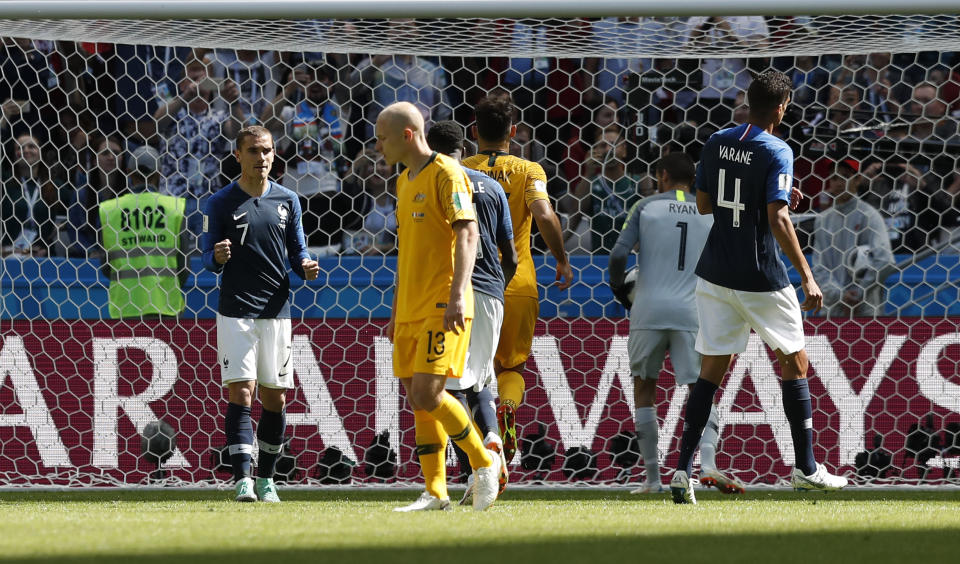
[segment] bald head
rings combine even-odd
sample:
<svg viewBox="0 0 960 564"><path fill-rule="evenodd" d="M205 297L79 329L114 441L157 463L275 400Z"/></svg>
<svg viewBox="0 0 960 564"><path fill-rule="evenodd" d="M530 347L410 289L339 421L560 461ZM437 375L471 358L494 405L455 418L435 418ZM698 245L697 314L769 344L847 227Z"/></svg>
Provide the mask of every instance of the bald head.
<svg viewBox="0 0 960 564"><path fill-rule="evenodd" d="M382 110L376 121L375 131L377 140L377 150L382 153L387 163L391 165L400 162L409 166L407 162L410 158L425 154L429 155L430 151L425 139L425 125L423 116L418 108L409 102L398 102L388 106Z"/></svg>
<svg viewBox="0 0 960 564"><path fill-rule="evenodd" d="M397 102L386 107L379 115L377 121L378 128L382 122L384 126L394 130L401 130L408 128L415 132L423 132L425 128L424 120L422 115L418 109L412 104L408 102Z"/></svg>

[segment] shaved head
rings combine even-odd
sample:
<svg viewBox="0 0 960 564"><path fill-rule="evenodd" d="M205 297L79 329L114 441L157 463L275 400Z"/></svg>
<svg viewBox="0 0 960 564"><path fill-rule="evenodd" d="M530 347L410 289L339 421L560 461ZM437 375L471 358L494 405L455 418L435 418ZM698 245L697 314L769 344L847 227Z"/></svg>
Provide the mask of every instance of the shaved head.
<svg viewBox="0 0 960 564"><path fill-rule="evenodd" d="M422 115L418 109L412 104L408 102L397 102L386 107L378 116L377 123L389 128L394 131L409 128L415 132L423 132L425 128L424 120Z"/></svg>
<svg viewBox="0 0 960 564"><path fill-rule="evenodd" d="M430 151L425 138L425 124L423 116L418 108L409 102L398 102L388 106L381 111L376 121L375 130L377 141L377 150L383 155L386 162L391 165L400 162L409 167L408 159L424 154L429 155Z"/></svg>

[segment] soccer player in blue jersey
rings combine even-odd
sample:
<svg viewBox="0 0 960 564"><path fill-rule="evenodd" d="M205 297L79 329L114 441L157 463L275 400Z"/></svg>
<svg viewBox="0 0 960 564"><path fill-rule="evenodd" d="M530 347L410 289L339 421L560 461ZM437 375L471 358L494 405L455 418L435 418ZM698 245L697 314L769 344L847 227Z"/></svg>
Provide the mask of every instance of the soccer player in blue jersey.
<svg viewBox="0 0 960 564"><path fill-rule="evenodd" d="M487 448L498 453L501 459L500 492L504 489L509 478L502 440L499 435L494 399L489 386L495 376L494 361L503 319L504 290L517 270L518 258L513 239L512 221L507 198L502 186L487 174L472 169L464 168L472 185L474 206L479 226L479 239L475 264L471 280L474 290L475 314L464 374L460 379L447 379L446 389L461 400L465 399ZM460 161L464 147L464 129L454 121L447 120L435 123L427 133L427 143L431 149ZM462 506L472 494L472 483L461 501Z"/></svg>
<svg viewBox="0 0 960 564"><path fill-rule="evenodd" d="M290 280L285 263L286 258L294 272L304 280L317 279L319 264L308 256L301 220L301 210L297 194L268 179L275 155L272 134L261 126L248 126L237 133L235 154L241 169L240 179L224 187L209 198L205 212L202 243L204 265L209 270L221 274L217 319L217 341L222 383L228 388L229 402L225 419L225 430L236 487L236 500L242 502L280 502L273 480L276 461L282 451L285 426L285 392L293 387L293 370L291 364ZM259 393L263 410L257 426L258 462L256 481L250 476L254 437L250 412L255 391Z"/></svg>
<svg viewBox="0 0 960 564"><path fill-rule="evenodd" d="M793 152L787 144L772 133L782 120L790 100L791 80L781 72L771 70L758 75L748 88L749 122L713 134L703 149L695 180L697 208L701 214L713 214L714 221L696 269L699 278L696 291L699 325L696 348L702 355L701 373L688 399L678 465L670 484L674 503L696 503L690 478L693 457L709 415L713 398L735 354L745 351L751 327L774 350L781 369L784 411L791 429L796 461L790 477L796 490L837 490L848 484L845 478L831 474L813 458L811 402L806 377L808 367L801 312L821 309L823 296L803 255L789 216L793 179ZM804 301L801 306L777 250L782 250L800 275Z"/></svg>

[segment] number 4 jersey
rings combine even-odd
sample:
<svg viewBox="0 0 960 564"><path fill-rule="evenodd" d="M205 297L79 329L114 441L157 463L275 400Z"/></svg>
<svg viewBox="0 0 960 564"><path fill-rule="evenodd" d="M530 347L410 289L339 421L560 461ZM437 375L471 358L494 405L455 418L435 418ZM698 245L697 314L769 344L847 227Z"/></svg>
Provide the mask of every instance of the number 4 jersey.
<svg viewBox="0 0 960 564"><path fill-rule="evenodd" d="M734 290L761 292L780 290L789 284L786 268L780 257L779 247L770 229L767 214L767 204L777 201L789 202L793 175L793 152L784 141L751 124L745 124L713 133L704 147L696 172L695 189L708 193L712 204L714 221L695 273L707 281Z"/></svg>
<svg viewBox="0 0 960 564"><path fill-rule="evenodd" d="M694 269L712 223L712 217L699 215L692 194L684 191L670 191L645 198L634 205L629 212L616 245L630 250L638 245L637 262L636 298L630 316L632 329L664 329L696 331L698 327L697 310L695 300L696 278Z"/></svg>
<svg viewBox="0 0 960 564"><path fill-rule="evenodd" d="M308 258L301 220L301 208L297 194L272 181L267 191L261 197L251 197L234 182L212 195L206 203L201 243L204 266L214 272L222 272L219 297L218 312L226 317L271 319L290 317L289 289L290 281L286 266L287 259L293 271L303 278L302 260ZM214 245L225 239L231 240L231 258L222 266L214 260Z"/></svg>

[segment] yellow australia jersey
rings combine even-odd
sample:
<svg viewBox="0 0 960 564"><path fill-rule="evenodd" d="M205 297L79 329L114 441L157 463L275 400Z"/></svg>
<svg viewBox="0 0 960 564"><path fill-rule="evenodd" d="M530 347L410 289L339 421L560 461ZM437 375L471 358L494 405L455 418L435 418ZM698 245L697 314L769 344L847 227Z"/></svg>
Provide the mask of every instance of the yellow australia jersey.
<svg viewBox="0 0 960 564"><path fill-rule="evenodd" d="M515 247L518 255L518 265L516 273L506 290L505 295L525 296L538 298L536 274L531 254L531 238L532 216L529 207L536 200L548 200L546 174L540 164L519 158L501 151L483 151L463 161L464 166L486 173L502 185L506 193L511 213Z"/></svg>
<svg viewBox="0 0 960 564"><path fill-rule="evenodd" d="M402 171L397 181L398 267L399 290L397 295L395 323L406 323L429 317L444 316L453 277L456 238L451 225L458 220L477 220L472 203L472 188L466 173L458 162L444 155L434 153L434 157L413 180L409 180L407 168ZM468 284L465 299L465 317L473 318L474 301L472 287Z"/></svg>

